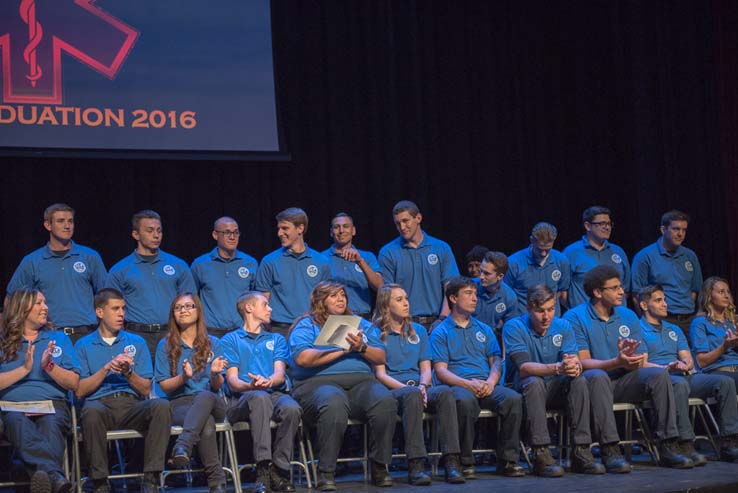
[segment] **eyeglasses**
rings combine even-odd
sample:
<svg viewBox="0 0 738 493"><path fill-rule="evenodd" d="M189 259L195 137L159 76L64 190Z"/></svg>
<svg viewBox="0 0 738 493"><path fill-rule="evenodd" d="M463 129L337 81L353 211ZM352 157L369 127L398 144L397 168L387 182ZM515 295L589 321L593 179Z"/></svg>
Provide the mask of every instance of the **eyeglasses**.
<svg viewBox="0 0 738 493"><path fill-rule="evenodd" d="M184 311L182 310L188 311L196 309L196 305L193 303L185 303L183 304L178 304L174 306L174 310L175 312Z"/></svg>
<svg viewBox="0 0 738 493"><path fill-rule="evenodd" d="M616 291L618 290L622 290L624 286L620 285L615 285L617 286L612 286L604 287L600 288L603 290L607 290L611 289Z"/></svg>
<svg viewBox="0 0 738 493"><path fill-rule="evenodd" d="M614 221L599 221L597 222L590 222L591 225L601 227L608 227L612 228L616 225Z"/></svg>
<svg viewBox="0 0 738 493"><path fill-rule="evenodd" d="M240 236L240 234L241 234L239 230L224 230L222 231L214 231L218 234L223 236L236 237Z"/></svg>

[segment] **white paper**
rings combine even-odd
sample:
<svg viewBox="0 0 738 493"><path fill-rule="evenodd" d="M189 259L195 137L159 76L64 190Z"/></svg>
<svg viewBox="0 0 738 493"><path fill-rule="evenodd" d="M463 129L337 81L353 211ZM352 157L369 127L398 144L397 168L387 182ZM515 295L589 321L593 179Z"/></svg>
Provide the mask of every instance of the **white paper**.
<svg viewBox="0 0 738 493"><path fill-rule="evenodd" d="M314 343L315 345L339 347L347 351L350 346L345 337L349 334L358 334L361 317L350 315L331 315L327 319Z"/></svg>
<svg viewBox="0 0 738 493"><path fill-rule="evenodd" d="M51 400L45 400L41 401L26 401L22 402L0 401L0 408L2 411L13 412L21 412L29 414L55 414L55 410Z"/></svg>

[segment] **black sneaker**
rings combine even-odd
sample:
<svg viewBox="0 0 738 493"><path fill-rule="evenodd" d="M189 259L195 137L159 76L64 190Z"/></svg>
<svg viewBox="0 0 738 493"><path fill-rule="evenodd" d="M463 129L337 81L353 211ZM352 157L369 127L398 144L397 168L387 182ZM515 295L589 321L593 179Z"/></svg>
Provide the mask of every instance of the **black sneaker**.
<svg viewBox="0 0 738 493"><path fill-rule="evenodd" d="M316 484L316 489L319 491L335 491L337 488L334 472L320 471L319 469Z"/></svg>
<svg viewBox="0 0 738 493"><path fill-rule="evenodd" d="M417 486L426 486L431 484L431 478L425 471L424 459L420 458L408 460L408 483Z"/></svg>
<svg viewBox="0 0 738 493"><path fill-rule="evenodd" d="M170 463L177 469L184 469L189 467L190 463L190 459L189 454L183 446L175 444L172 451L172 455L170 459Z"/></svg>
<svg viewBox="0 0 738 493"><path fill-rule="evenodd" d="M460 484L466 482L461 470L460 460L458 454L449 454L442 457L442 463L445 469L445 475L444 477L445 481L451 484Z"/></svg>
<svg viewBox="0 0 738 493"><path fill-rule="evenodd" d="M509 461L504 461L500 462L498 461L496 469L496 474L508 477L521 477L525 476L525 471L517 462Z"/></svg>
<svg viewBox="0 0 738 493"><path fill-rule="evenodd" d="M679 445L676 439L671 439L667 440L662 440L659 447L659 454L660 455L659 466L681 469L688 469L694 467L694 462L688 457L680 453Z"/></svg>
<svg viewBox="0 0 738 493"><path fill-rule="evenodd" d="M606 469L606 472L619 474L630 473L632 469L631 465L627 462L621 453L618 443L611 443L600 446L600 453L602 462Z"/></svg>
<svg viewBox="0 0 738 493"><path fill-rule="evenodd" d="M720 460L728 462L738 462L738 435L730 435L732 436L723 437L721 441L720 454Z"/></svg>
<svg viewBox="0 0 738 493"><path fill-rule="evenodd" d="M533 470L534 474L543 477L560 477L564 475L564 469L556 463L552 456L548 446L533 446Z"/></svg>
<svg viewBox="0 0 738 493"><path fill-rule="evenodd" d="M700 453L695 450L693 442L690 440L685 440L678 443L680 453L685 456L691 459L694 464L694 467L698 467L706 465L708 461L707 460L706 456Z"/></svg>
<svg viewBox="0 0 738 493"><path fill-rule="evenodd" d="M44 471L38 470L31 476L30 483L30 493L52 493L52 487L50 479L48 473Z"/></svg>
<svg viewBox="0 0 738 493"><path fill-rule="evenodd" d="M270 473L270 461L264 460L257 463L256 470L256 481L253 489L254 493L270 493L271 478Z"/></svg>
<svg viewBox="0 0 738 493"><path fill-rule="evenodd" d="M476 470L474 465L466 465L462 466L462 475L465 480L475 480L479 479L478 475L476 474Z"/></svg>
<svg viewBox="0 0 738 493"><path fill-rule="evenodd" d="M385 464L374 461L371 461L371 480L373 485L379 487L389 487L393 486L393 481L389 473Z"/></svg>
<svg viewBox="0 0 738 493"><path fill-rule="evenodd" d="M271 491L276 492L283 492L290 493L295 492L295 486L291 483L289 471L282 470L275 465L271 463L270 472Z"/></svg>
<svg viewBox="0 0 738 493"><path fill-rule="evenodd" d="M606 470L605 466L597 462L591 452L589 445L578 445L574 448L571 466L572 472L587 474L604 474Z"/></svg>

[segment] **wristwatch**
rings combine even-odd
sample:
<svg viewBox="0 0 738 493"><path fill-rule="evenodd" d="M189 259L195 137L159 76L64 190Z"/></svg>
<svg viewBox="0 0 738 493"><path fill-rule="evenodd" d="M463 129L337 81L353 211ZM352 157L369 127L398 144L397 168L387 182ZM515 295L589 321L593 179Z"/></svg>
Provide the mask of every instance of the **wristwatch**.
<svg viewBox="0 0 738 493"><path fill-rule="evenodd" d="M362 343L361 347L360 347L358 352L363 354L367 352L368 347L366 343Z"/></svg>

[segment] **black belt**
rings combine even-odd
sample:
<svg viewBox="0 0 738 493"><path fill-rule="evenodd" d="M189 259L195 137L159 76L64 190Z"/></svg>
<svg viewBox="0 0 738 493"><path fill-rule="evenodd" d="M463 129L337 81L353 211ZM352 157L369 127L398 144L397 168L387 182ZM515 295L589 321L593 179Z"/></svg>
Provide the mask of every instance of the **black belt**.
<svg viewBox="0 0 738 493"><path fill-rule="evenodd" d="M421 325L430 324L436 321L438 318L437 316L429 315L415 315L417 316L412 316L412 321L421 324Z"/></svg>
<svg viewBox="0 0 738 493"><path fill-rule="evenodd" d="M723 366L719 367L712 371L719 372L725 372L738 373L738 365L726 365L728 366Z"/></svg>
<svg viewBox="0 0 738 493"><path fill-rule="evenodd" d="M118 391L101 397L101 399L115 399L124 397L128 397L133 398L137 400L141 400L139 399L141 398L136 395L129 392L123 391Z"/></svg>
<svg viewBox="0 0 738 493"><path fill-rule="evenodd" d="M62 327L58 330L61 330L67 335L87 333L91 332L97 329L97 325L80 325L76 326L72 326Z"/></svg>
<svg viewBox="0 0 738 493"><path fill-rule="evenodd" d="M129 330L137 332L156 333L168 330L167 324L141 324L133 322L127 322L125 327Z"/></svg>
<svg viewBox="0 0 738 493"><path fill-rule="evenodd" d="M679 321L683 321L687 320L693 316L695 314L691 313L687 314L667 313L668 317Z"/></svg>

